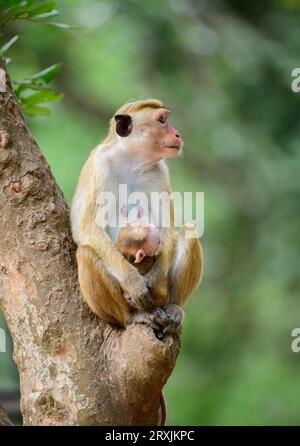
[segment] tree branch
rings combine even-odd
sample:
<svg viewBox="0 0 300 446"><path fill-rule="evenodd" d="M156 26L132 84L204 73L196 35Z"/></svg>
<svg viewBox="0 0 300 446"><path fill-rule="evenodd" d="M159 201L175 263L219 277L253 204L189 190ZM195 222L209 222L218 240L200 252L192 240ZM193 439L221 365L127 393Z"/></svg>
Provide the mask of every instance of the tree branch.
<svg viewBox="0 0 300 446"><path fill-rule="evenodd" d="M0 71L4 74L5 84L0 91L0 240L0 302L14 342L14 357L20 373L21 393L21 406L25 425L154 425L160 422L160 392L173 369L179 349L179 340L169 336L159 341L151 329L141 325L130 326L125 330L117 330L102 322L92 314L82 299L77 279L77 270L75 258L75 245L72 239L69 222L69 210L44 157L27 129L19 107L13 94L5 65L0 61Z"/></svg>

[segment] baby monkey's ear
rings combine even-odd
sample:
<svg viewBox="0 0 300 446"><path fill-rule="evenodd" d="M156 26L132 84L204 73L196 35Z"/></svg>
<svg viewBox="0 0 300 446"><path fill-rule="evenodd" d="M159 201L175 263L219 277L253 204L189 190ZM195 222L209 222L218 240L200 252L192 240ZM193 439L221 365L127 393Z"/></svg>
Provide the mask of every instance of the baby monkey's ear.
<svg viewBox="0 0 300 446"><path fill-rule="evenodd" d="M140 263L144 258L145 257L145 253L143 249L139 249L136 254L136 257L134 263L137 264L135 263Z"/></svg>
<svg viewBox="0 0 300 446"><path fill-rule="evenodd" d="M132 131L133 126L132 123L132 119L130 115L126 114L119 114L114 116L114 118L116 122L116 132L119 136L124 137L129 136Z"/></svg>

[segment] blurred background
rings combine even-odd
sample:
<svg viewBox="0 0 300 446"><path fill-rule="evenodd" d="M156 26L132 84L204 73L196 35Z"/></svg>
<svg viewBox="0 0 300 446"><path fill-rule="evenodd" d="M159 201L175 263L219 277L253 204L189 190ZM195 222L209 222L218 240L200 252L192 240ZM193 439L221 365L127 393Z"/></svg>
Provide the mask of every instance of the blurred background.
<svg viewBox="0 0 300 446"><path fill-rule="evenodd" d="M14 22L4 30L6 40L17 33L22 36L11 49L9 71L13 79L29 76L45 67L58 62L63 64L54 87L66 94L63 100L51 106L51 116L26 120L67 199L70 203L80 170L90 151L106 134L108 120L117 108L128 100L155 97L163 100L173 111L171 121L181 132L185 141L184 157L169 162L174 191L203 191L205 195L205 231L202 238L205 260L204 280L186 308L181 350L176 367L166 386L171 425L220 425L236 424L257 425L300 424L300 355L291 351L292 329L300 326L299 226L300 222L300 128L299 117L300 95L291 91L291 71L300 65L300 2L296 0L237 1L233 0L62 0L57 3L65 23L80 24L81 29L63 30L44 25ZM18 374L13 362L11 344L8 340L8 352L0 354L0 399L13 415L17 417ZM4 320L0 319L0 327L5 328Z"/></svg>

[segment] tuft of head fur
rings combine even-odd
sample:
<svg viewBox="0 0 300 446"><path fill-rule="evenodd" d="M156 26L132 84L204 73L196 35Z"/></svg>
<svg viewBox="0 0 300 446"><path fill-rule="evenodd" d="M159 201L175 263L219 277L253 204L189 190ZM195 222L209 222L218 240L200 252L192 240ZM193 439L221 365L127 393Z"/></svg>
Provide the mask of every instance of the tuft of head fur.
<svg viewBox="0 0 300 446"><path fill-rule="evenodd" d="M163 103L160 101L156 99L147 99L145 100L129 101L117 110L116 114L129 113L133 113L145 108L152 108L156 109L165 107Z"/></svg>
<svg viewBox="0 0 300 446"><path fill-rule="evenodd" d="M129 226L121 228L117 245L120 250L124 249L128 246L130 246L138 248L143 245L148 236L148 231L146 227L140 226L136 226L136 227L132 225L133 226Z"/></svg>
<svg viewBox="0 0 300 446"><path fill-rule="evenodd" d="M107 143L115 139L116 129L116 124L114 116L120 114L128 114L137 112L145 108L151 108L156 109L161 108L165 108L165 105L160 101L156 99L150 99L142 100L130 101L126 103L118 109L110 121L108 134L104 142Z"/></svg>

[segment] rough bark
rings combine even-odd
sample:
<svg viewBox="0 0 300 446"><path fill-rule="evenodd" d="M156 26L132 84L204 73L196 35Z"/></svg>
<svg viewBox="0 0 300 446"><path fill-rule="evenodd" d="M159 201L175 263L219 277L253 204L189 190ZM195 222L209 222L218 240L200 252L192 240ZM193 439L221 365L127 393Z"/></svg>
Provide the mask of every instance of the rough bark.
<svg viewBox="0 0 300 446"><path fill-rule="evenodd" d="M5 91L0 94L0 302L14 342L14 359L20 372L22 414L25 425L154 425L159 422L160 412L159 395L174 366L179 349L179 340L169 336L159 341L151 329L141 325L130 326L125 330L117 330L102 322L93 315L83 301L78 284L75 256L75 245L72 239L69 222L69 209L44 157L27 129L19 107L13 94L4 64L0 61L0 71L4 69L6 82Z"/></svg>
<svg viewBox="0 0 300 446"><path fill-rule="evenodd" d="M12 426L12 424L9 419L6 413L0 404L0 427L3 426Z"/></svg>

